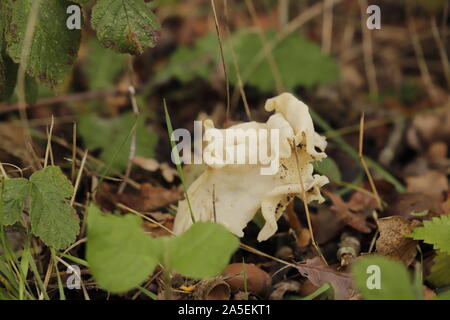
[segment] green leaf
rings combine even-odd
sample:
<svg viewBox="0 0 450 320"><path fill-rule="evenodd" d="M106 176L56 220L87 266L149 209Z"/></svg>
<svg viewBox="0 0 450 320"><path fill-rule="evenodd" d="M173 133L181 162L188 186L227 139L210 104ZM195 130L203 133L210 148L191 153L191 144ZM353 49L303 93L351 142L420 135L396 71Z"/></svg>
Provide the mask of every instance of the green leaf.
<svg viewBox="0 0 450 320"><path fill-rule="evenodd" d="M14 179L8 179L3 182L3 192L0 198L1 203L0 207L2 220L0 224L7 225L12 225L19 220L24 209L24 202L28 197L30 193L30 186L28 180L23 178L16 178Z"/></svg>
<svg viewBox="0 0 450 320"><path fill-rule="evenodd" d="M115 78L123 71L126 65L127 57L126 55L118 54L103 47L96 38L92 38L89 44L89 53L86 66L86 72L88 76L90 87L93 90L109 89L113 86Z"/></svg>
<svg viewBox="0 0 450 320"><path fill-rule="evenodd" d="M73 187L69 180L64 176L59 167L54 166L50 166L36 172L30 177L31 189L31 196L30 217L32 228L32 232L43 240L46 245L51 246L57 249L65 248L74 242L80 230L78 218L67 201L73 194Z"/></svg>
<svg viewBox="0 0 450 320"><path fill-rule="evenodd" d="M409 274L406 268L402 263L380 256L370 256L358 259L353 265L352 272L354 281L358 289L366 300L409 300L416 299L414 292L414 285L413 285ZM375 287L371 289L370 288L369 284L375 284L371 281L378 275L381 282L379 288ZM371 270L369 267L378 268L379 272Z"/></svg>
<svg viewBox="0 0 450 320"><path fill-rule="evenodd" d="M412 234L408 235L410 237L416 240L422 240L426 243L433 245L435 250L440 250L450 255L450 215L444 215L439 217L435 217L430 221L424 221L423 226L415 228Z"/></svg>
<svg viewBox="0 0 450 320"><path fill-rule="evenodd" d="M146 235L141 228L142 226L142 218L132 215L119 216L102 214L96 206L91 205L88 210L88 232L87 259L92 273L98 284L103 288L111 292L125 292L138 286L152 273L158 262L162 248L160 239L153 239Z"/></svg>
<svg viewBox="0 0 450 320"><path fill-rule="evenodd" d="M142 54L145 47L155 47L159 34L160 24L148 5L142 0L99 0L93 8L91 21L93 28L97 31L97 36L101 43L106 47L121 53Z"/></svg>
<svg viewBox="0 0 450 320"><path fill-rule="evenodd" d="M448 291L443 292L439 294L438 293L437 300L450 300L450 290L446 290Z"/></svg>
<svg viewBox="0 0 450 320"><path fill-rule="evenodd" d="M313 167L314 165L314 168L318 173L326 176L332 181L338 182L342 181L340 172L339 168L336 163L332 158L328 157L320 161L314 162Z"/></svg>
<svg viewBox="0 0 450 320"><path fill-rule="evenodd" d="M125 113L121 115L110 119L104 119L96 117L90 114L86 114L80 118L79 127L80 134L83 138L86 147L91 150L100 148L102 151L99 157L105 164L111 164L111 168L121 172L126 168L128 160L128 155L131 141L130 134L135 122L135 116L131 113ZM157 140L157 136L145 127L145 122L144 117L140 116L137 126L136 147L136 155L148 158L154 157L154 150Z"/></svg>
<svg viewBox="0 0 450 320"><path fill-rule="evenodd" d="M61 83L70 69L76 57L80 42L81 34L80 30L69 30L66 25L67 16L66 11L71 2L66 0L40 0L39 12L28 59L27 71L29 75L37 79L48 86L55 87ZM32 0L15 0L12 6L12 19L10 24L6 33L7 47L7 52L17 64L20 62L29 13L32 6Z"/></svg>
<svg viewBox="0 0 450 320"><path fill-rule="evenodd" d="M317 85L331 83L338 80L339 70L337 65L331 57L322 53L320 47L316 44L295 33L293 33L280 42L272 51L272 55L284 85L285 89L289 91L298 86L303 86L307 88ZM255 57L262 49L261 42L257 33L250 33L242 32L233 37L235 49L241 74L244 75L248 72L247 67L250 66ZM252 85L267 93L273 91L276 86L272 70L266 58L264 58L260 64L250 73L247 79L243 79L246 84ZM229 62L230 77L234 84L238 83L235 74L235 70ZM269 31L266 35L267 42L273 40L277 34Z"/></svg>
<svg viewBox="0 0 450 320"><path fill-rule="evenodd" d="M169 252L168 263L170 268L188 277L195 278L206 278L216 276L222 272L229 262L230 257L237 249L239 245L239 240L222 225L209 222L201 222L193 224L186 232L171 240Z"/></svg>
<svg viewBox="0 0 450 320"><path fill-rule="evenodd" d="M427 279L430 282L436 287L444 287L450 285L450 255L445 253L439 252L437 256L433 260L433 265L431 269L431 272Z"/></svg>
<svg viewBox="0 0 450 320"><path fill-rule="evenodd" d="M324 55L318 45L297 34L291 34L283 40L271 51L286 90L291 90L298 86L311 87L315 85L332 83L338 80L339 69L336 63L330 56ZM196 78L200 78L209 81L212 75L220 62L220 57L216 34L210 34L197 40L193 47L180 47L172 56L167 66L163 68L158 76L158 80L163 80L174 77L183 82L191 81ZM272 92L276 86L272 70L266 58L262 59L259 64L253 65L255 58L262 50L261 40L256 32L243 31L232 35L232 40L240 73L245 83L256 87L262 91ZM231 82L236 85L238 81L233 63L231 49L231 43L228 39L224 50ZM276 35L273 31L265 34L267 41L273 40Z"/></svg>

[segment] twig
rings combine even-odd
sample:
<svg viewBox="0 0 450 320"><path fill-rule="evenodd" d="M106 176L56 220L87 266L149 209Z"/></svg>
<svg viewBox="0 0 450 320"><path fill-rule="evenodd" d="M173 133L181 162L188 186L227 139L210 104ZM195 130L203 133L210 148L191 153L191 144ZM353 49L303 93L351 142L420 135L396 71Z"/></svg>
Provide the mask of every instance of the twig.
<svg viewBox="0 0 450 320"><path fill-rule="evenodd" d="M111 96L119 96L128 94L128 91L114 90L91 91L58 96L54 97L44 98L38 100L33 104L29 105L28 108L33 108L52 105L62 103L78 102L80 101L89 100ZM20 104L11 104L9 105L0 105L0 114L4 114L15 111L20 110Z"/></svg>
<svg viewBox="0 0 450 320"><path fill-rule="evenodd" d="M371 189L376 198L378 208L381 210L383 209L381 200L376 187L372 176L364 158L363 153L363 149L364 127L364 113L362 113L360 121L360 125L359 146L359 154L358 152L359 159L361 163L368 178Z"/></svg>
<svg viewBox="0 0 450 320"><path fill-rule="evenodd" d="M226 115L228 119L230 115L230 113L229 115L230 109L230 86L228 74L227 67L225 59L223 47L221 34L218 20L215 5L214 0L211 0L211 4L213 12L216 30L218 40L220 49L221 59L225 78L226 84L227 105L226 110Z"/></svg>

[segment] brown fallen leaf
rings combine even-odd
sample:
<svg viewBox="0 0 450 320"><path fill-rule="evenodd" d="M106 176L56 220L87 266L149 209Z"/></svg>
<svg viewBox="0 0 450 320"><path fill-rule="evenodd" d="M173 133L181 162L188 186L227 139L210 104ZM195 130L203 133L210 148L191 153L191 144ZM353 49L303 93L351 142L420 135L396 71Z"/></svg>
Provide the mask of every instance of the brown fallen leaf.
<svg viewBox="0 0 450 320"><path fill-rule="evenodd" d="M402 216L397 216L399 215L378 219L378 224L380 235L376 242L376 251L381 254L387 256L397 259L408 265L412 263L417 253L416 244L417 246L417 241L410 238L405 238L406 235L411 233L415 227L421 224L418 220L409 220Z"/></svg>
<svg viewBox="0 0 450 320"><path fill-rule="evenodd" d="M407 191L411 193L422 193L430 196L440 201L444 200L444 195L449 191L449 187L448 180L446 175L438 171L434 170L429 170L424 174L416 176L406 178L407 187Z"/></svg>
<svg viewBox="0 0 450 320"><path fill-rule="evenodd" d="M426 194L422 193L404 193L402 194L397 194L389 204L387 208L382 212L382 217L399 215L411 219L415 218L419 220L430 219L435 216L443 212L442 206L440 201ZM411 214L414 212L416 213L425 211L427 210L431 211L424 217L416 217Z"/></svg>
<svg viewBox="0 0 450 320"><path fill-rule="evenodd" d="M337 217L348 225L357 230L364 233L370 233L371 231L370 225L369 225L366 220L367 215L357 214L351 211L348 203L344 202L341 197L328 191L323 192L332 200L333 204L331 207L331 210L336 213Z"/></svg>
<svg viewBox="0 0 450 320"><path fill-rule="evenodd" d="M320 287L325 284L328 283L333 287L335 295L335 299L340 300L347 300L351 298L357 292L353 286L351 276L349 273L339 272L324 264L324 263L320 257L316 257L312 259L308 259L305 264L297 264L297 268L301 275L309 279L314 286Z"/></svg>

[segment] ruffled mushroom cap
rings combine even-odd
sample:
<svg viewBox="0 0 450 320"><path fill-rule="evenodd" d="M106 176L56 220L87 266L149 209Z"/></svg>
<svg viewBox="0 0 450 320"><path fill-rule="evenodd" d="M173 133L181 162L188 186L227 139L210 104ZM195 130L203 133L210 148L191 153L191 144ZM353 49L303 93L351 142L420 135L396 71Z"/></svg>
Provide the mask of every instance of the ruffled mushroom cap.
<svg viewBox="0 0 450 320"><path fill-rule="evenodd" d="M203 156L208 166L199 178L192 183L187 192L195 221L213 221L222 224L239 237L243 236L243 230L260 208L266 223L258 234L258 241L265 241L276 232L278 219L295 196L302 198L302 184L305 189L306 199L301 199L308 203L315 200L320 203L324 201L319 189L329 182L328 177L314 174L311 162L322 160L325 156L326 139L315 132L313 122L306 105L291 94L285 93L266 101L265 110L275 112L266 123L250 122L238 124L226 129L215 129L212 121L205 121L205 137L226 137L227 130L243 133L231 141L224 138L223 152L213 152L214 139L205 145ZM174 233L179 234L189 228L192 223L190 210L186 199L179 203L174 225ZM246 145L246 137L244 133L249 129L261 130L278 129L278 148L274 148L273 138L259 139L257 145ZM235 150L240 146L246 149L246 164L230 164L211 161ZM267 150L268 157L259 159L257 163L248 164L253 155L261 155L260 149ZM269 171L270 161L276 159L278 163L274 174L262 174L263 170Z"/></svg>

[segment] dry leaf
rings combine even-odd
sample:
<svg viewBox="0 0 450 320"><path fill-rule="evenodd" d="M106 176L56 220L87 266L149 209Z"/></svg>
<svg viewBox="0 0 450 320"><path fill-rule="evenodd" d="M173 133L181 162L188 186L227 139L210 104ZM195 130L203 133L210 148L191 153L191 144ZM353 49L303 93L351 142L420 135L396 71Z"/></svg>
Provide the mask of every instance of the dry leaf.
<svg viewBox="0 0 450 320"><path fill-rule="evenodd" d="M438 171L433 170L429 170L424 174L417 176L412 177L408 177L405 179L407 183L407 191L411 193L422 193L430 196L434 198L443 201L443 195L448 192L449 186L447 176Z"/></svg>
<svg viewBox="0 0 450 320"><path fill-rule="evenodd" d="M333 205L331 206L331 210L336 213L337 217L348 225L357 230L364 233L370 233L371 229L368 224L366 220L366 215L361 214L357 214L350 211L349 205L343 201L341 197L330 192L323 191L332 201Z"/></svg>
<svg viewBox="0 0 450 320"><path fill-rule="evenodd" d="M348 273L339 272L324 264L321 258L315 256L315 258L307 260L305 264L297 264L297 268L301 274L303 276L309 279L314 286L320 287L328 282L333 287L335 295L335 299L340 300L346 300L353 296L357 292L353 286L352 282L351 275Z"/></svg>
<svg viewBox="0 0 450 320"><path fill-rule="evenodd" d="M408 265L412 263L417 253L416 246L418 242L410 238L406 238L405 235L410 234L416 226L421 224L416 220L411 221L401 216L393 216L389 217L378 219L378 224L380 235L376 242L376 251L381 254L387 256L397 259Z"/></svg>

